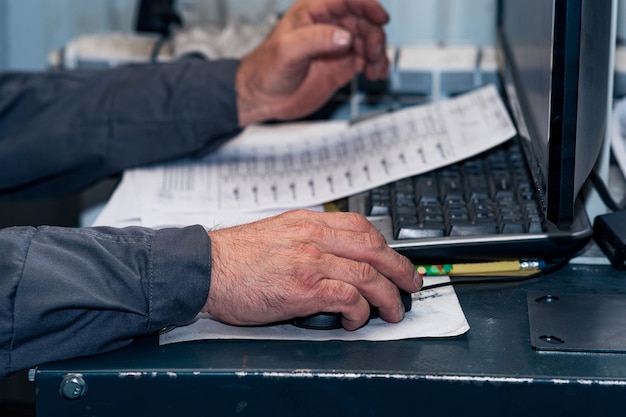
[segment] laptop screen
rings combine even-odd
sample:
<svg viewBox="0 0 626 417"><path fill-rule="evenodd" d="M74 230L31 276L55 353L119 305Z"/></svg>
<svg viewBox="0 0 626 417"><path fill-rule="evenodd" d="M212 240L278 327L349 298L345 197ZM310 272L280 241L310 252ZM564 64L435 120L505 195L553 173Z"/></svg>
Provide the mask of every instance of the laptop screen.
<svg viewBox="0 0 626 417"><path fill-rule="evenodd" d="M584 0L499 0L497 46L498 58L505 91L546 213L546 218L560 228L568 228L573 222L575 200L589 175L602 148L607 126L611 41L612 1Z"/></svg>

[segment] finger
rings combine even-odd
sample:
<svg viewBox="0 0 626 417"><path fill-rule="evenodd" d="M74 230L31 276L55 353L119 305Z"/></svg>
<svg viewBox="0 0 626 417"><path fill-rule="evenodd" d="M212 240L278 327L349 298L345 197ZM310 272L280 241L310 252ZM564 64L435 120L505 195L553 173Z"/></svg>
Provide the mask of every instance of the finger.
<svg viewBox="0 0 626 417"><path fill-rule="evenodd" d="M403 319L404 313L404 308L399 296L398 288L390 281L369 264L355 261L335 256L336 255L328 254L320 258L318 267L323 274L329 279L347 283L357 289L359 293L367 300L369 304L378 308L380 316L387 321L392 322L397 322Z"/></svg>
<svg viewBox="0 0 626 417"><path fill-rule="evenodd" d="M366 59L371 62L382 60L387 58L386 53L386 36L383 30L379 28L369 30L365 36L365 49L364 54Z"/></svg>
<svg viewBox="0 0 626 417"><path fill-rule="evenodd" d="M381 60L376 62L364 64L364 72L366 77L371 80L378 80L387 78L389 73L389 68L390 64L388 59L384 59L386 60Z"/></svg>
<svg viewBox="0 0 626 417"><path fill-rule="evenodd" d="M383 25L389 22L389 16L385 9L378 1L370 0L337 0L333 1L327 2L326 7L327 11L338 20L346 16L354 16L365 19L377 25Z"/></svg>
<svg viewBox="0 0 626 417"><path fill-rule="evenodd" d="M281 47L287 57L289 55L293 62L301 62L325 54L331 54L346 51L351 47L353 38L351 33L337 26L324 24L316 24L297 29L285 36L281 41Z"/></svg>
<svg viewBox="0 0 626 417"><path fill-rule="evenodd" d="M352 33L354 38L353 40L354 50L358 55L363 57L369 61L375 61L386 58L386 37L385 32L381 26L374 25L369 21L362 19L357 19L351 16L343 19L336 24L346 29Z"/></svg>
<svg viewBox="0 0 626 417"><path fill-rule="evenodd" d="M325 2L317 3L309 10L303 13L308 17L299 17L297 26L309 25L313 22L331 24L345 28L352 33L354 37L365 40L369 38L381 40L383 41L382 49L384 49L384 41L385 37L383 27L388 22L389 17L385 10L378 2L369 0L363 1L350 1L338 0L334 2ZM365 55L364 49L358 49L357 53ZM375 52L379 55L382 52ZM371 43L368 47L373 47Z"/></svg>
<svg viewBox="0 0 626 417"><path fill-rule="evenodd" d="M369 21L377 25L386 25L389 21L389 15L382 5L378 1L366 0L348 0L348 3L352 10L355 14L359 14L359 13Z"/></svg>
<svg viewBox="0 0 626 417"><path fill-rule="evenodd" d="M319 282L316 295L322 312L341 313L342 317L342 326L347 330L355 330L363 326L369 318L370 312L370 305L366 299L360 294L357 288L341 280L325 279Z"/></svg>
<svg viewBox="0 0 626 417"><path fill-rule="evenodd" d="M324 250L337 256L368 263L402 289L411 292L417 292L422 287L422 276L415 271L412 263L405 257L390 248L382 235L365 217L352 213L317 213L317 219L327 226L322 232L326 235L320 240L324 246Z"/></svg>

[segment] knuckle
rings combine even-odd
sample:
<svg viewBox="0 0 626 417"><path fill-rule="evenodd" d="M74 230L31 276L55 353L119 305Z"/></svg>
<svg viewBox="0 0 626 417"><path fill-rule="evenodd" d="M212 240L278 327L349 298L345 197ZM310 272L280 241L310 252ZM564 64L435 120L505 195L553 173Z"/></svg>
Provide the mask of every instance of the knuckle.
<svg viewBox="0 0 626 417"><path fill-rule="evenodd" d="M361 296L357 289L352 286L346 285L341 287L332 293L335 300L334 300L337 305L347 305L351 306L359 303Z"/></svg>
<svg viewBox="0 0 626 417"><path fill-rule="evenodd" d="M374 268L370 264L366 263L359 263L357 267L354 270L355 275L354 278L356 282L368 282L373 280L378 275Z"/></svg>
<svg viewBox="0 0 626 417"><path fill-rule="evenodd" d="M317 224L308 222L303 222L297 225L299 237L300 236L304 237L310 240L315 240L323 237L324 233L323 227Z"/></svg>
<svg viewBox="0 0 626 417"><path fill-rule="evenodd" d="M343 213L345 216L345 221L353 228L357 230L367 230L372 228L371 224L366 217L360 214L351 212Z"/></svg>
<svg viewBox="0 0 626 417"><path fill-rule="evenodd" d="M319 248L313 245L307 244L301 244L298 252L302 254L303 258L306 259L310 266L310 261L313 260L316 264L323 259L324 254Z"/></svg>
<svg viewBox="0 0 626 417"><path fill-rule="evenodd" d="M388 245L384 237L379 233L375 233L371 234L368 234L367 237L368 240L367 244L373 249L377 251L382 251L386 249Z"/></svg>
<svg viewBox="0 0 626 417"><path fill-rule="evenodd" d="M366 217L358 213L350 212L349 213L345 213L349 216L351 216L352 220L353 221L358 224L361 224L368 223Z"/></svg>

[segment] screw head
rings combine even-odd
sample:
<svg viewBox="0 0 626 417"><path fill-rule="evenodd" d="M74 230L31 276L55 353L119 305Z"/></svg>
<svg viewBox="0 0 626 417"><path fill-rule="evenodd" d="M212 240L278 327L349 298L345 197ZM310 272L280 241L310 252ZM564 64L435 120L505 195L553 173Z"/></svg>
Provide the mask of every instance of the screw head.
<svg viewBox="0 0 626 417"><path fill-rule="evenodd" d="M73 400L81 398L87 390L87 385L84 380L80 374L68 374L65 375L61 384L60 392L62 396L69 400Z"/></svg>

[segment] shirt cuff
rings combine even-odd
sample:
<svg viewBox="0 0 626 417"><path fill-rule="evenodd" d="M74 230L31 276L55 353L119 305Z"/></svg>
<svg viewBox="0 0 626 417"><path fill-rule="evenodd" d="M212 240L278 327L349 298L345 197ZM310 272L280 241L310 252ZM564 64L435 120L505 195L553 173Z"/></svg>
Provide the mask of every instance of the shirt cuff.
<svg viewBox="0 0 626 417"><path fill-rule="evenodd" d="M196 317L205 304L209 293L211 272L211 240L202 226L191 226L183 228L157 230L153 238L150 263L150 275L148 292L149 300L149 315L148 334L169 326L187 324Z"/></svg>

